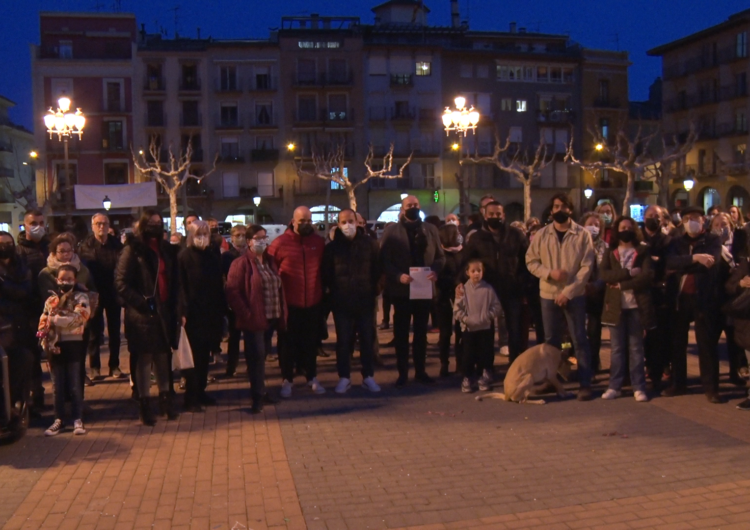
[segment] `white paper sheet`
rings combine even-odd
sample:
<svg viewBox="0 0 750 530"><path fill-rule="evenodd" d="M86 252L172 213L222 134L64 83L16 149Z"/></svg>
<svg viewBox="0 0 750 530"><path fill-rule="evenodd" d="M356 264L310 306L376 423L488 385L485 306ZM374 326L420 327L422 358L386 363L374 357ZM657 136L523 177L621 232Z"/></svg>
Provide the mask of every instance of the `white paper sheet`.
<svg viewBox="0 0 750 530"><path fill-rule="evenodd" d="M413 280L410 284L410 299L416 300L433 299L433 282L429 280L427 276L433 271L428 267L410 267L410 276Z"/></svg>

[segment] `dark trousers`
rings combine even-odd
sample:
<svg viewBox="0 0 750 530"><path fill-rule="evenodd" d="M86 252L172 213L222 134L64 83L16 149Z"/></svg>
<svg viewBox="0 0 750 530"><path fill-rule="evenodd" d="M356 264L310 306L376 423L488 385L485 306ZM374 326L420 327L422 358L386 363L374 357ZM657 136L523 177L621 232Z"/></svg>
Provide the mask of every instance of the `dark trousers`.
<svg viewBox="0 0 750 530"><path fill-rule="evenodd" d="M670 360L671 340L671 312L665 308L656 308L656 328L647 330L644 342L644 349L646 370L650 380L657 388L661 385L661 381L664 371Z"/></svg>
<svg viewBox="0 0 750 530"><path fill-rule="evenodd" d="M415 372L417 376L425 374L427 336L427 324L433 300L411 300L407 298L392 298L394 309L394 337L398 371L400 376L408 377L409 365L409 329L413 317L413 337L412 344Z"/></svg>
<svg viewBox="0 0 750 530"><path fill-rule="evenodd" d="M521 298L513 297L501 297L500 300L504 314L507 333L509 356L510 365L522 352L522 333L521 329L522 319L522 302Z"/></svg>
<svg viewBox="0 0 750 530"><path fill-rule="evenodd" d="M373 312L364 306L361 312L341 311L333 311L334 320L337 337L336 350L336 357L337 371L340 378L351 378L351 360L354 349L355 336L359 336L361 372L363 378L374 376L374 339Z"/></svg>
<svg viewBox="0 0 750 530"><path fill-rule="evenodd" d="M170 379L171 375L171 352L166 351L149 353L139 352L135 354L136 362L135 367L138 397L145 398L149 397L150 389L152 364L155 375L159 392L167 392L172 388Z"/></svg>
<svg viewBox="0 0 750 530"><path fill-rule="evenodd" d="M391 304L391 300L389 295L384 292L382 296L382 303L383 317L382 322L387 324L390 323Z"/></svg>
<svg viewBox="0 0 750 530"><path fill-rule="evenodd" d="M541 300L538 294L535 296L528 296L527 302L530 314L531 320L533 324L536 336L536 344L541 344L545 342L545 337L544 322L542 314Z"/></svg>
<svg viewBox="0 0 750 530"><path fill-rule="evenodd" d="M441 366L448 368L450 355L451 343L451 336L455 334L455 347L456 371L460 372L462 369L461 357L463 352L461 344L463 334L459 323L454 319L453 312L453 304L451 300L445 300L438 303L439 343L439 351Z"/></svg>
<svg viewBox="0 0 750 530"><path fill-rule="evenodd" d="M309 381L317 376L317 349L320 340L321 320L321 306L317 305L309 308L288 307L288 316L287 329L283 334L282 346L279 352L279 360L283 379L293 382L295 362L302 366Z"/></svg>
<svg viewBox="0 0 750 530"><path fill-rule="evenodd" d="M104 321L104 312L106 311L107 332L109 340L109 349L110 353L109 358L108 365L110 369L118 368L120 361L119 356L121 340L120 336L121 318L121 307L116 303L110 302L99 306L89 322L89 338L87 351L89 359L89 364L90 368L101 369L100 348L103 335Z"/></svg>
<svg viewBox="0 0 750 530"><path fill-rule="evenodd" d="M463 376L470 378L480 376L484 370L489 370L492 365L491 359L494 358L494 334L495 332L494 327L489 329L471 332L467 331L463 333L462 342L463 349L462 364L462 368Z"/></svg>
<svg viewBox="0 0 750 530"><path fill-rule="evenodd" d="M188 338L193 356L194 368L190 370L185 370L182 374L186 380L186 386L185 399L187 403L196 403L199 397L205 393L206 388L211 355L215 340L204 338L200 333L192 332L186 327Z"/></svg>
<svg viewBox="0 0 750 530"><path fill-rule="evenodd" d="M86 344L82 341L67 341L59 343L60 353L51 355L50 364L54 387L54 406L55 418L63 420L64 416L66 396L70 396L72 420L81 419L83 410L83 387L80 377L81 367L84 357Z"/></svg>
<svg viewBox="0 0 750 530"><path fill-rule="evenodd" d="M701 381L705 392L717 392L719 383L719 363L717 347L718 337L716 330L718 326L716 321L721 315L710 314L699 307L696 296L682 294L678 300L678 306L672 317L672 385L679 389L685 389L687 385L687 357L688 337L691 321L694 321L696 339L698 350Z"/></svg>
<svg viewBox="0 0 750 530"><path fill-rule="evenodd" d="M594 373L601 369L600 354L601 345L602 325L601 312L592 313L588 311L587 316L587 320L586 331L591 351L591 368Z"/></svg>
<svg viewBox="0 0 750 530"><path fill-rule="evenodd" d="M265 360L267 352L267 346L270 342L275 329L278 323L278 319L274 319L269 322L268 330L256 332L246 331L240 331L244 336L244 356L246 361L251 394L251 399L255 402L259 401L265 393Z"/></svg>
<svg viewBox="0 0 750 530"><path fill-rule="evenodd" d="M243 330L236 329L235 324L235 317L234 313L230 311L228 314L228 322L229 332L227 350L227 364L226 371L228 374L232 374L236 371L239 361L240 345L240 341L243 334ZM247 344L245 344L245 350L247 350ZM248 336L245 332L246 341Z"/></svg>
<svg viewBox="0 0 750 530"><path fill-rule="evenodd" d="M732 325L725 324L718 328L716 343L718 344L722 330L724 333L726 338L727 354L728 359L730 376L734 378L739 376L738 372L740 368L747 367L747 360L744 349L737 344L734 338L735 327Z"/></svg>

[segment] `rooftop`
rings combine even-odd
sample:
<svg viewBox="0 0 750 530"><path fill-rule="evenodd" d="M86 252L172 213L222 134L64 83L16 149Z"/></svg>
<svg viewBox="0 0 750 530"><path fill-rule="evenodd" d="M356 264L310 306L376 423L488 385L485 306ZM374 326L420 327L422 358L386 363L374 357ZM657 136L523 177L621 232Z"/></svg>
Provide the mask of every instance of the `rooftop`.
<svg viewBox="0 0 750 530"><path fill-rule="evenodd" d="M731 15L726 21L668 43L659 46L647 51L648 56L661 56L669 52L684 46L721 33L725 31L750 22L750 8Z"/></svg>

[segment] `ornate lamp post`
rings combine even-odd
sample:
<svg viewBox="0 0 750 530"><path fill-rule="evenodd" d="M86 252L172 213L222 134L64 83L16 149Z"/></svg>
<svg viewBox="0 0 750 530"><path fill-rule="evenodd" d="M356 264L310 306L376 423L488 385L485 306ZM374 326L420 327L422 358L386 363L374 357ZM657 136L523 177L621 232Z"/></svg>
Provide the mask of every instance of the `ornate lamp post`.
<svg viewBox="0 0 750 530"><path fill-rule="evenodd" d="M57 134L59 140L63 142L64 146L65 180L65 190L64 205L66 229L72 228L71 216L72 194L72 186L69 170L69 162L68 139L72 136L77 135L80 141L87 120L79 107L75 112L70 112L71 106L71 100L65 96L58 99L58 107L55 112L51 107L48 111L48 114L44 116L44 122L51 139L53 134Z"/></svg>
<svg viewBox="0 0 750 530"><path fill-rule="evenodd" d="M458 136L458 145L454 144L451 149L458 150L459 158L459 173L457 177L460 193L461 215L465 222L468 212L468 186L464 186L463 175L463 140L470 130L475 135L477 125L480 119L480 113L474 107L466 108L466 99L461 96L454 98L455 108L453 109L446 107L442 117L443 124L447 137L452 132L456 132Z"/></svg>
<svg viewBox="0 0 750 530"><path fill-rule="evenodd" d="M102 204L105 210L108 211L111 209L112 203L108 196L106 194L102 202Z"/></svg>

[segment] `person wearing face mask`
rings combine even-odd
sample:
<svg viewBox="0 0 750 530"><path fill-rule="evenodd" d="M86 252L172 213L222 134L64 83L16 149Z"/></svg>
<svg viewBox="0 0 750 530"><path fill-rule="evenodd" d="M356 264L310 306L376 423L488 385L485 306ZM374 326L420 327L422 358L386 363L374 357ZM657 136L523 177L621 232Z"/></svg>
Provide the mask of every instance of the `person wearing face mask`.
<svg viewBox="0 0 750 530"><path fill-rule="evenodd" d="M221 337L226 304L224 293L223 277L220 258L210 248L210 231L208 223L204 221L194 221L190 226L185 249L178 255L178 279L179 291L177 313L179 319L185 328L193 354L194 368L183 372L186 382L186 390L184 398L184 410L192 412L202 412L201 405L216 405L216 400L206 393L211 348Z"/></svg>
<svg viewBox="0 0 750 530"><path fill-rule="evenodd" d="M362 382L362 386L372 392L379 392L380 388L374 380L374 319L373 312L375 307L381 273L378 244L370 238L357 226L355 211L345 208L340 211L334 240L326 246L323 258L323 287L328 293L335 324L337 337L336 350L336 361L339 381L334 391L339 394L346 393L351 386L351 359L354 349L355 336L359 336Z"/></svg>
<svg viewBox="0 0 750 530"><path fill-rule="evenodd" d="M231 245L229 250L221 255L221 259L224 281L226 282L231 265L236 259L244 255L248 249L248 243L246 237L246 233L247 227L243 225L234 225L230 231L231 241ZM241 331L236 328L233 311L230 308L227 313L229 333L227 351L227 356L226 377L234 377L239 359Z"/></svg>
<svg viewBox="0 0 750 530"><path fill-rule="evenodd" d="M295 361L304 368L308 386L315 394L325 394L325 389L317 380L317 349L321 339L322 305L323 296L321 267L325 243L324 239L315 233L310 209L303 205L295 209L292 222L286 232L275 239L268 249L268 253L274 260L284 287L284 293L289 315L287 329L280 335L281 343L279 359L283 378L280 396L288 399L292 393Z"/></svg>
<svg viewBox="0 0 750 530"><path fill-rule="evenodd" d="M498 201L485 204L485 219L483 228L475 233L465 247L462 255L463 263L461 270L465 272L468 261L479 259L484 265L484 280L493 287L501 303L508 340L509 363L513 362L522 352L522 332L521 328L522 310L522 302L526 293L524 288L528 285L525 257L528 247L528 242L525 236L519 229L505 224L503 207ZM483 359L483 373L478 382L480 390L488 390L492 382L494 350L491 359ZM461 277L461 284L465 278Z"/></svg>
<svg viewBox="0 0 750 530"><path fill-rule="evenodd" d="M526 257L526 262L529 272L540 279L540 292L546 342L558 348L562 342L563 326L567 325L576 354L580 388L577 398L581 401L592 400L591 384L592 376L590 347L586 331L586 311L585 288L596 261L591 233L572 221L573 203L566 193L558 193L551 198L550 205L553 222L538 231L529 247Z"/></svg>
<svg viewBox="0 0 750 530"><path fill-rule="evenodd" d="M600 237L605 243L609 244L612 232L612 227L615 217L615 212L613 204L611 202L605 201L597 206L594 212L600 216L602 223Z"/></svg>
<svg viewBox="0 0 750 530"><path fill-rule="evenodd" d="M427 277L435 283L446 260L441 246L437 227L421 222L419 198L411 195L403 199L401 206L401 217L399 222L386 226L381 241L381 260L386 280L385 288L394 306L394 338L399 376L396 383L398 389L407 384L409 368L409 329L413 318L413 337L412 346L416 380L425 384L431 384L435 381L426 373L427 326L432 300L410 299L410 284L413 280L409 273L411 267L428 267L432 270Z"/></svg>
<svg viewBox="0 0 750 530"><path fill-rule="evenodd" d="M719 269L716 265L721 259L721 244L720 237L705 230L705 215L703 209L694 205L681 212L686 234L673 238L667 251L666 266L669 276L667 290L671 313L671 358L672 366L670 387L661 393L669 397L687 394L687 349L690 324L693 320L698 349L701 380L708 402L719 403L725 402L719 395L719 364L716 329L720 326L720 296Z"/></svg>
<svg viewBox="0 0 750 530"><path fill-rule="evenodd" d="M143 425L152 426L156 422L151 408L149 394L151 383L151 370L153 366L159 393L159 413L170 421L179 418L172 401L171 350L176 347L179 334L177 317L175 312L178 302L177 248L163 239L164 229L162 216L155 210L145 209L138 222L134 239L122 250L115 274L115 287L125 307L125 331L130 353L136 357L136 369L134 391L138 397L140 405L139 416Z"/></svg>
<svg viewBox="0 0 750 530"><path fill-rule="evenodd" d="M707 211L705 219L706 224L706 228L709 232L711 229L711 222L718 214L722 212L721 208L715 205L710 207Z"/></svg>
<svg viewBox="0 0 750 530"><path fill-rule="evenodd" d="M499 202L491 195L485 195L480 199L479 218L474 221L468 226L467 231L465 238L464 244L468 244L468 242L472 235L477 231L482 229L485 218L486 212L486 205L492 202Z"/></svg>
<svg viewBox="0 0 750 530"><path fill-rule="evenodd" d="M716 340L719 341L722 331L726 337L727 356L729 363L729 382L736 386L743 387L747 385L745 378L748 374L748 367L747 360L744 350L737 345L734 339L735 331L735 326L732 318L722 314L720 318L719 326L716 330ZM721 258L717 264L719 271L719 285L726 285L733 269L737 266L738 262L732 252L735 227L729 214L720 212L714 216L709 227L712 233L719 236L722 245ZM721 306L727 301L728 296L722 296Z"/></svg>
<svg viewBox="0 0 750 530"><path fill-rule="evenodd" d="M235 316L234 325L244 336L245 356L251 388L252 413L262 412L264 402L271 402L265 391L265 367L266 349L270 343L274 331L278 329L282 333L286 330L289 314L285 299L284 287L275 262L268 253L268 239L266 230L261 225L252 225L245 231L249 244L248 251L233 261L227 276L226 289L226 296L230 307Z"/></svg>
<svg viewBox="0 0 750 530"><path fill-rule="evenodd" d="M586 299L587 333L591 349L592 363L592 369L596 374L601 368L600 355L602 327L602 312L604 308L605 284L598 276L598 271L609 245L600 237L603 223L600 215L594 212L587 212L581 219L581 224L592 236L596 258L596 262L586 287Z"/></svg>
<svg viewBox="0 0 750 530"><path fill-rule="evenodd" d="M16 249L17 253L24 261L30 270L31 278L32 297L30 303L33 309L27 329L31 335L38 322L36 315L41 313L43 303L47 296L40 297L38 286L38 275L46 265L46 261L49 254L49 240L46 234L44 214L39 210L35 209L26 212L23 219L24 225L24 231L19 234ZM34 359L32 367L32 416L38 416L44 407L44 388L42 384L41 350L36 343L36 339L30 336L28 341L33 344L31 348Z"/></svg>
<svg viewBox="0 0 750 530"><path fill-rule="evenodd" d="M635 400L639 402L648 402L644 372L644 351L643 344L644 330L654 329L656 322L653 306L651 302L650 291L654 273L648 249L641 241L642 236L635 221L629 217L620 217L613 225L611 244L600 265L599 276L607 285L604 312L601 320L610 327L611 349L611 363L609 389L603 394L602 399L614 399L620 396L625 375L628 366Z"/></svg>
<svg viewBox="0 0 750 530"><path fill-rule="evenodd" d="M459 241L458 227L448 221L445 225L439 228L440 241L445 257L445 264L439 274L436 282L439 330L439 353L441 365L440 377L448 377L450 373L449 367L451 343L451 336L455 334L455 359L456 373L460 373L462 365L462 350L461 341L463 333L460 324L454 318L453 310L455 299L455 290L457 279L461 271L462 261L462 246Z"/></svg>
<svg viewBox="0 0 750 530"><path fill-rule="evenodd" d="M230 245L221 234L218 220L212 217L209 217L204 220L208 223L210 230L210 248L217 254L222 254L230 249Z"/></svg>

